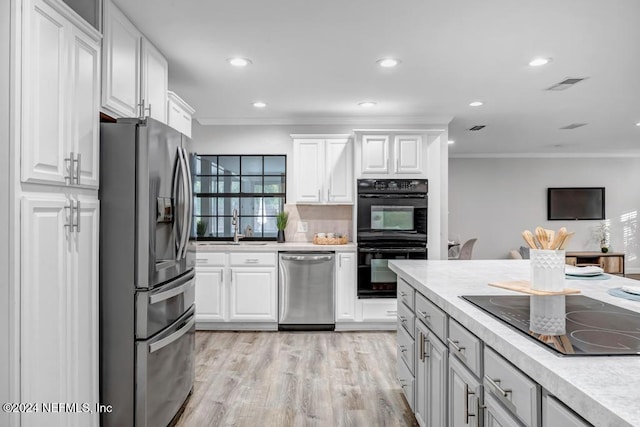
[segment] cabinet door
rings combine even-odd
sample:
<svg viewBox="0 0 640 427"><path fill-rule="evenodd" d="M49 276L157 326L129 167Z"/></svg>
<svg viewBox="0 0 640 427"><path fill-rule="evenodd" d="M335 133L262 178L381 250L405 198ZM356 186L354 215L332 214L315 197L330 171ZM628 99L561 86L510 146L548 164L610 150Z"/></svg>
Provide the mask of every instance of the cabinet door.
<svg viewBox="0 0 640 427"><path fill-rule="evenodd" d="M384 135L380 136L376 135L362 135L362 174L371 173L382 173L386 174L389 173L389 136Z"/></svg>
<svg viewBox="0 0 640 427"><path fill-rule="evenodd" d="M585 421L569 409L562 403L552 396L548 395L543 395L542 400L542 427L586 427L590 425Z"/></svg>
<svg viewBox="0 0 640 427"><path fill-rule="evenodd" d="M336 271L336 321L351 321L355 320L356 286L356 278L355 253L339 253L337 256L338 265Z"/></svg>
<svg viewBox="0 0 640 427"><path fill-rule="evenodd" d="M512 414L502 407L500 403L488 393L484 393L484 427L504 427L523 426Z"/></svg>
<svg viewBox="0 0 640 427"><path fill-rule="evenodd" d="M76 226L71 235L71 267L69 273L67 301L68 301L69 342L68 381L69 387L68 402L99 402L99 380L98 346L99 340L98 306L99 260L98 254L99 240L99 200L95 197L74 197L75 207L72 220ZM72 425L78 427L99 425L98 413L74 414Z"/></svg>
<svg viewBox="0 0 640 427"><path fill-rule="evenodd" d="M422 137L419 135L399 135L394 137L394 172L400 174L423 174L422 155Z"/></svg>
<svg viewBox="0 0 640 427"><path fill-rule="evenodd" d="M421 321L416 321L415 332L415 353L415 405L414 410L416 419L419 425L423 427L427 425L428 414L427 403L428 398L427 394L429 378L428 373L428 359L425 346L426 340L429 332L426 326Z"/></svg>
<svg viewBox="0 0 640 427"><path fill-rule="evenodd" d="M617 274L622 274L624 271L624 258L621 256L608 256L599 258L599 263L601 267L606 273Z"/></svg>
<svg viewBox="0 0 640 427"><path fill-rule="evenodd" d="M323 199L322 192L323 188L325 164L324 159L324 140L320 139L306 139L304 140L294 140L294 150L296 198L296 203L320 203Z"/></svg>
<svg viewBox="0 0 640 427"><path fill-rule="evenodd" d="M353 170L352 147L348 139L330 139L325 141L326 160L327 202L334 203L353 203L353 189L354 185L353 178Z"/></svg>
<svg viewBox="0 0 640 427"><path fill-rule="evenodd" d="M457 359L454 355L450 355L449 360L449 415L449 427L478 426L480 422L478 413L480 405L479 401L481 390L481 384Z"/></svg>
<svg viewBox="0 0 640 427"><path fill-rule="evenodd" d="M165 58L147 39L143 38L142 43L142 102L144 105L144 116L153 118L163 123L167 123L167 102L168 80L168 63Z"/></svg>
<svg viewBox="0 0 640 427"><path fill-rule="evenodd" d="M195 291L196 317L196 322L220 322L225 320L225 305L226 295L224 283L224 269L220 267L198 267L196 270Z"/></svg>
<svg viewBox="0 0 640 427"><path fill-rule="evenodd" d="M70 370L75 368L76 362L69 353L67 346L73 335L68 311L73 303L67 284L70 264L71 232L64 224L69 224L69 202L62 194L25 196L21 201L21 251L20 370L20 402L70 402L68 392ZM23 425L46 425L65 426L69 424L69 414L39 414L23 414Z"/></svg>
<svg viewBox="0 0 640 427"><path fill-rule="evenodd" d="M100 76L100 43L75 28L73 34L73 42L71 46L71 68L69 92L71 101L69 111L70 132L69 139L71 146L69 151L74 152L74 167L75 185L87 186L93 188L98 188L99 176L99 134Z"/></svg>
<svg viewBox="0 0 640 427"><path fill-rule="evenodd" d="M268 268L231 268L229 304L230 311L229 316L229 321L277 321L277 306L276 302L277 290L276 267Z"/></svg>
<svg viewBox="0 0 640 427"><path fill-rule="evenodd" d="M117 117L137 117L141 115L140 106L140 73L141 43L142 35L120 10L113 4L112 0L105 0L104 9L103 70L102 105Z"/></svg>
<svg viewBox="0 0 640 427"><path fill-rule="evenodd" d="M433 333L429 333L426 338L427 342L425 344L426 352L425 357L428 358L426 371L428 379L427 384L427 417L426 421L428 426L442 426L446 425L447 415L447 366L448 352L447 348Z"/></svg>
<svg viewBox="0 0 640 427"><path fill-rule="evenodd" d="M59 184L67 182L69 167L69 154L64 143L69 136L65 134L65 121L66 113L65 96L68 66L68 25L66 19L47 4L39 0L24 3L23 37L22 128L21 159L21 177L23 182L42 181Z"/></svg>

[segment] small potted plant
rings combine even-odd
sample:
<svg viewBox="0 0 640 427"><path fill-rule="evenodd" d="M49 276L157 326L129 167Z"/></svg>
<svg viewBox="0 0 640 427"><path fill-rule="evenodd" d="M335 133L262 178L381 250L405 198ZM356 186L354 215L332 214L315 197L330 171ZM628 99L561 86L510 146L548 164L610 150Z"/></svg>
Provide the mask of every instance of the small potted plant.
<svg viewBox="0 0 640 427"><path fill-rule="evenodd" d="M287 225L288 220L289 216L289 212L282 211L277 214L276 219L276 224L278 232L277 235L277 243L285 243L285 236L284 231Z"/></svg>
<svg viewBox="0 0 640 427"><path fill-rule="evenodd" d="M596 231L596 236L599 241L602 254L603 253L607 253L609 249L610 243L610 221L608 220L601 221L601 222Z"/></svg>
<svg viewBox="0 0 640 427"><path fill-rule="evenodd" d="M205 235L207 228L208 224L207 222L202 220L198 220L196 224L196 232L198 237L202 237Z"/></svg>

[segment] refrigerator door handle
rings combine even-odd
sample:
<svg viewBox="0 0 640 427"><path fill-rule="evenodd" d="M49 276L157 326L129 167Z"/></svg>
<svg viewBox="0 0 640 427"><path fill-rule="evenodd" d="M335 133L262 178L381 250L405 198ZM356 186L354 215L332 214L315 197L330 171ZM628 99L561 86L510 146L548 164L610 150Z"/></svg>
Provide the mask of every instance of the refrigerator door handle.
<svg viewBox="0 0 640 427"><path fill-rule="evenodd" d="M195 279L194 276L190 276L187 281L180 285L171 289L159 293L153 294L149 297L149 304L155 304L159 302L164 301L173 297L181 294L185 292L189 287L193 287Z"/></svg>
<svg viewBox="0 0 640 427"><path fill-rule="evenodd" d="M149 345L149 353L153 353L169 345L180 338L184 335L191 330L192 327L195 323L195 317L192 317L189 321L185 323L182 327L172 334L168 336Z"/></svg>
<svg viewBox="0 0 640 427"><path fill-rule="evenodd" d="M183 201L182 208L181 237L180 246L178 252L178 259L183 259L186 255L186 251L189 233L189 229L188 229L190 209L189 194L190 194L189 183L190 182L187 171L188 168L184 154L184 150L180 146L178 149L178 154L181 167L180 166L182 187L183 189L182 193Z"/></svg>
<svg viewBox="0 0 640 427"><path fill-rule="evenodd" d="M184 153L186 175L188 179L188 217L188 223L186 229L186 235L184 249L185 256L186 258L188 244L191 233L191 229L193 221L194 206L193 193L193 187L192 176L188 154L186 149L182 148Z"/></svg>
<svg viewBox="0 0 640 427"><path fill-rule="evenodd" d="M179 197L181 192L180 189L180 179L182 164L178 156L176 166L174 173L173 184L174 214L174 221L175 221L173 230L174 232L174 238L176 246L176 260L178 260L182 257L180 256L182 249L182 231L180 225L181 218L178 211L180 205L180 201Z"/></svg>

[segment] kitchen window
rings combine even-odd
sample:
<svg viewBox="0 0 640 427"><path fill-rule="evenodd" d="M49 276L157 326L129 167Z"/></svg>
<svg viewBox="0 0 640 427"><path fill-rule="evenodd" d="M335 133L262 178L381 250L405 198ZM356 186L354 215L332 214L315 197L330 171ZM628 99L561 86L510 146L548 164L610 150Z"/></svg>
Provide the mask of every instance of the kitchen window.
<svg viewBox="0 0 640 427"><path fill-rule="evenodd" d="M277 234L276 215L283 210L286 199L286 155L203 155L197 154L192 157L194 196L194 218L191 236L201 240L227 240L233 237L234 229L232 224L233 212L237 209L239 216L239 232L248 236L244 239L265 240L274 240Z"/></svg>

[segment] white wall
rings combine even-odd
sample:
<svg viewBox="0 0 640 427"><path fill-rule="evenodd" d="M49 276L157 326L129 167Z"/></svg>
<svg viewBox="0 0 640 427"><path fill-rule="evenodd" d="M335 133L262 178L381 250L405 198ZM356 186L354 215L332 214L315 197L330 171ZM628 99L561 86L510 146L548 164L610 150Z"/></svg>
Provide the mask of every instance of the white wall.
<svg viewBox="0 0 640 427"><path fill-rule="evenodd" d="M2 1L0 8L0 140L0 235L6 236L0 239L0 402L11 402L9 390L9 356L11 348L9 339L9 318L10 314L9 305L10 298L9 289L10 282L9 263L9 247L11 240L6 237L10 235L9 225L10 197L10 180L9 127L9 119L10 55L10 24L11 10L9 1ZM0 411L0 425L9 426L9 418L7 413Z"/></svg>
<svg viewBox="0 0 640 427"><path fill-rule="evenodd" d="M640 272L639 246L640 232L640 158L452 158L449 162L449 235L459 235L462 241L474 237L478 238L472 257L479 259L507 258L509 250L525 244L520 233L525 229L533 230L537 225L556 230L563 226L576 233L566 250L599 250L599 245L593 238L592 230L599 225L600 221L547 221L546 192L547 187L605 187L606 217L611 220L611 250L626 253L627 272Z"/></svg>

